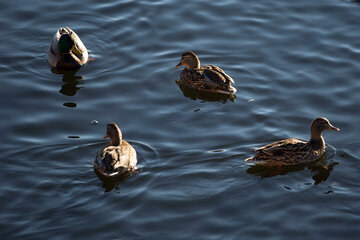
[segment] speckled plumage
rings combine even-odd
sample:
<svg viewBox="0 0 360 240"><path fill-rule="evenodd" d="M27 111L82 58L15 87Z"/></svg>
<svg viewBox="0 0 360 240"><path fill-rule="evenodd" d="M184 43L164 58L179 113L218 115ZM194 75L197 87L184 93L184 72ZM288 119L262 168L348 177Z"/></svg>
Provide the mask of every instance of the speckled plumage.
<svg viewBox="0 0 360 240"><path fill-rule="evenodd" d="M180 79L181 83L189 87L197 90L211 93L234 94L237 90L230 84L234 84L234 80L228 75L220 68L214 65L210 65L200 66L200 62L198 58L195 53L189 51L184 53L183 52L181 59L179 63L176 67L180 66L185 65L185 67L182 71L180 75Z"/></svg>
<svg viewBox="0 0 360 240"><path fill-rule="evenodd" d="M320 158L325 152L325 144L324 140L322 136L322 131L326 130L330 130L339 131L339 129L331 125L329 121L325 118L321 117L314 120L311 126L311 138L308 142L304 141L294 138L287 139L275 142L264 146L254 150L258 153L253 157L248 158L245 161L265 166L286 166L293 165L315 161Z"/></svg>
<svg viewBox="0 0 360 240"><path fill-rule="evenodd" d="M117 125L114 123L110 123L107 127L107 135L104 137L110 137L111 141L109 145L100 150L97 154L94 163L94 169L99 173L104 176L110 176L121 175L133 171L136 167L137 160L136 156L136 152L134 148L126 141L122 139L121 132Z"/></svg>

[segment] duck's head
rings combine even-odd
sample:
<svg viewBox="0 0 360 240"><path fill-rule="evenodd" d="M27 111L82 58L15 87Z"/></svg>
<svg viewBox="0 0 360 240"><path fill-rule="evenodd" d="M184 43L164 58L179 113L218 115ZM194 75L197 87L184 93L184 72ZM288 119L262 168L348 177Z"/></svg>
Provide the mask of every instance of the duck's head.
<svg viewBox="0 0 360 240"><path fill-rule="evenodd" d="M191 70L195 68L200 68L200 62L197 56L194 52L188 51L187 51L182 54L180 62L174 67L176 68L183 65L188 69Z"/></svg>
<svg viewBox="0 0 360 240"><path fill-rule="evenodd" d="M332 125L329 121L329 120L323 117L319 117L314 120L313 121L311 127L311 139L313 139L313 140L321 138L321 135L324 130L327 130L340 131L340 129Z"/></svg>
<svg viewBox="0 0 360 240"><path fill-rule="evenodd" d="M103 139L110 138L110 141L111 139L110 145L115 146L119 146L121 143L122 139L122 135L121 131L117 125L117 124L113 122L108 124L107 125L107 129L106 134Z"/></svg>
<svg viewBox="0 0 360 240"><path fill-rule="evenodd" d="M60 53L65 54L70 52L70 50L75 54L79 56L82 55L82 52L78 47L69 33L65 33L61 35L58 42L58 46Z"/></svg>

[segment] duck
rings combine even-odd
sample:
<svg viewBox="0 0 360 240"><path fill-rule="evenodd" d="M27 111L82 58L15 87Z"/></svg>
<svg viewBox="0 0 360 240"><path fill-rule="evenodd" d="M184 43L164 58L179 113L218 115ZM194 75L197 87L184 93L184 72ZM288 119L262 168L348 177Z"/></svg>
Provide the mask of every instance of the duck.
<svg viewBox="0 0 360 240"><path fill-rule="evenodd" d="M137 159L136 152L134 148L126 141L122 137L122 133L119 127L115 122L110 122L107 126L106 134L103 139L110 138L110 142L103 148L97 153L94 163L94 170L101 175L106 177L110 177L118 175L124 175L130 173L136 169Z"/></svg>
<svg viewBox="0 0 360 240"><path fill-rule="evenodd" d="M76 70L88 62L89 58L88 50L75 32L68 27L62 27L58 29L53 38L47 54L48 63L55 69L60 70Z"/></svg>
<svg viewBox="0 0 360 240"><path fill-rule="evenodd" d="M185 51L187 52L182 53L180 62L174 67L177 68L181 66L185 66L185 67L180 74L180 82L186 86L199 91L203 92L221 94L225 94L229 95L234 94L237 90L230 84L235 84L234 80L221 69L221 68L214 65L208 65L200 66L200 60L194 52L190 51Z"/></svg>
<svg viewBox="0 0 360 240"><path fill-rule="evenodd" d="M245 161L256 165L265 166L289 166L312 162L321 159L321 158L325 152L325 142L322 136L322 132L326 130L340 131L340 129L332 125L329 120L324 117L318 117L312 121L311 128L311 137L309 141L304 141L299 139L293 138L286 139L272 143L253 150L257 152L255 156L247 158Z"/></svg>

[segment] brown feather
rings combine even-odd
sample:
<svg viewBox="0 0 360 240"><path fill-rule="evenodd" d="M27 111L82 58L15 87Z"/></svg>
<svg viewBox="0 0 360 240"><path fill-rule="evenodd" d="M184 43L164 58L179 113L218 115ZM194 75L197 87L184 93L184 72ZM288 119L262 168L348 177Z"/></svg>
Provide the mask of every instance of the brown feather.
<svg viewBox="0 0 360 240"><path fill-rule="evenodd" d="M247 158L245 161L255 163L256 165L271 166L280 166L293 165L315 161L321 158L325 152L325 143L321 133L325 130L332 130L339 131L339 129L331 125L329 121L325 118L321 117L314 120L311 126L311 138L308 142L304 141L294 138L287 139L275 142L253 150L257 152L255 156Z"/></svg>
<svg viewBox="0 0 360 240"><path fill-rule="evenodd" d="M212 93L234 94L237 90L230 84L234 84L234 80L228 75L220 68L214 65L210 65L200 66L200 61L196 55L196 54L190 51L188 51L183 53L179 64L175 66L178 67L184 65L185 67L182 71L180 75L180 81L185 85L196 90Z"/></svg>
<svg viewBox="0 0 360 240"><path fill-rule="evenodd" d="M180 81L185 85L192 88L203 91L212 92L214 93L219 92L231 94L236 92L236 89L231 86L231 82L234 81L229 77L225 77L225 75L220 72L215 70L209 66L204 66L192 70L188 70L187 68L183 69L180 75ZM231 79L232 81L228 80Z"/></svg>
<svg viewBox="0 0 360 240"><path fill-rule="evenodd" d="M136 153L135 149L126 141L122 139L122 135L121 131L118 126L114 123L109 123L107 126L107 130L106 137L109 136L111 140L109 144L103 148L97 153L94 163L94 168L101 176L107 177L124 174L133 171L136 167L137 160Z"/></svg>

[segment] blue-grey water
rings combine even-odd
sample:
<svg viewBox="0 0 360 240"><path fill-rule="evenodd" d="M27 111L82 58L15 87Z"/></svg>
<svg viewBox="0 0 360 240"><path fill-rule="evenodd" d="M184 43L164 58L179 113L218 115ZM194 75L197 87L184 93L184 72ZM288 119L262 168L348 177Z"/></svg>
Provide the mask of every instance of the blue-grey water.
<svg viewBox="0 0 360 240"><path fill-rule="evenodd" d="M0 130L1 134L0 179L0 239L321 239L359 239L360 235L360 114L360 4L352 1L331 0L311 1L179 1L169 0L147 1L39 1L1 1L0 68ZM277 171L257 172L244 162L253 148L288 137L308 139L311 120L318 116L325 116L342 131L323 133L329 149L326 160L315 165L297 167L284 172ZM236 82L236 99L209 99L182 91L176 83L180 70L174 68L185 50L197 52L202 64L215 64L223 68ZM107 143L103 140L106 124L114 120L138 153L139 173L123 180L103 183L93 171L93 161L97 151ZM94 60L77 72L61 73L52 72L46 60L46 53L54 33L60 26L69 26L80 36ZM100 123L91 124L94 119Z"/></svg>

